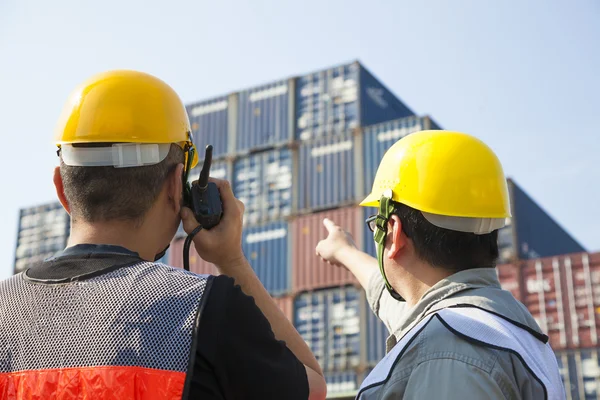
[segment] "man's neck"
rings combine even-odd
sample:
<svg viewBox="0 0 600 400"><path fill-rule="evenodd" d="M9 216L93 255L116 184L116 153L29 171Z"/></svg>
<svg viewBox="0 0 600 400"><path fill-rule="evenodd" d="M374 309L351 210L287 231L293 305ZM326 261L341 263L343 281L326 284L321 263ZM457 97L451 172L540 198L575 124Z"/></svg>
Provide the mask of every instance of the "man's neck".
<svg viewBox="0 0 600 400"><path fill-rule="evenodd" d="M71 234L68 242L68 246L72 246L80 244L103 244L120 246L137 253L143 259L153 261L156 253L152 239L146 236L145 229L135 227L133 223L127 222L118 222L96 223L76 222L71 225Z"/></svg>
<svg viewBox="0 0 600 400"><path fill-rule="evenodd" d="M409 307L412 307L418 303L426 292L439 282L452 274L449 270L433 267L426 263L418 261L414 263L409 264L409 267L400 267L396 268L396 272L393 277L390 277L390 282L393 286L404 299Z"/></svg>

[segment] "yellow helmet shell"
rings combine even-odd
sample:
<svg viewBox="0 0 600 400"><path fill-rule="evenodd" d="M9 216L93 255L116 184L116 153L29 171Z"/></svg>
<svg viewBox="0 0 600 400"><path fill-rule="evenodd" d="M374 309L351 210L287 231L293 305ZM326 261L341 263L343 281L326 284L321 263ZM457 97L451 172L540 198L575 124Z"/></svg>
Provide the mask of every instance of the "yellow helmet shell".
<svg viewBox="0 0 600 400"><path fill-rule="evenodd" d="M146 73L127 70L115 70L101 73L93 76L78 86L70 95L63 109L55 130L55 144L59 147L63 144L86 143L176 143L183 147L187 145L194 147L189 119L184 105L175 91L163 81ZM197 152L194 151L193 167L197 164Z"/></svg>
<svg viewBox="0 0 600 400"><path fill-rule="evenodd" d="M392 200L409 206L423 212L445 216L476 218L505 218L511 216L507 183L500 161L491 149L478 138L459 132L435 130L417 132L400 139L385 154L379 166L371 192L360 205L368 207L378 207L380 198L386 190L392 190Z"/></svg>

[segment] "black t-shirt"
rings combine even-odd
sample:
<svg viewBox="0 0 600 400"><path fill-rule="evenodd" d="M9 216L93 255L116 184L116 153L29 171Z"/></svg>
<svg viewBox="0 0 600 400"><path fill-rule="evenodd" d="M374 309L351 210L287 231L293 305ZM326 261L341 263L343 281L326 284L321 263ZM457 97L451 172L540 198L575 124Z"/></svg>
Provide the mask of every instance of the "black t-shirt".
<svg viewBox="0 0 600 400"><path fill-rule="evenodd" d="M226 276L211 277L211 287L206 297L197 332L197 347L189 398L206 400L251 399L308 399L309 390L305 367L287 347L285 343L276 339L269 322L254 302L253 298L244 294L239 286L234 284L234 279ZM29 277L36 279L68 279L84 274L88 276L102 274L104 271L95 271L92 263L85 262L90 254L109 253L122 256L125 261L138 255L120 247L103 245L79 245L68 249L60 255L82 255L82 263L74 267L72 262L68 268L53 269L45 263L30 269L26 272Z"/></svg>

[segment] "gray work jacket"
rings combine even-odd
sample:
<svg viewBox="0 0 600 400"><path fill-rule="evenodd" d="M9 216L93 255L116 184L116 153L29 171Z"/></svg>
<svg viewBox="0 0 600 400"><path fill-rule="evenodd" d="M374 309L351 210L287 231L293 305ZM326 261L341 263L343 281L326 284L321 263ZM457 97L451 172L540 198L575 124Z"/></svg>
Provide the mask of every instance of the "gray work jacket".
<svg viewBox="0 0 600 400"><path fill-rule="evenodd" d="M506 351L474 343L458 336L448 329L434 317L406 348L392 369L390 377L377 391L361 397L361 400L420 399L546 399L545 388L516 355ZM398 340L427 315L434 311L452 306L467 305L494 313L518 324L542 341L547 339L525 306L519 302L507 291L501 289L495 269L481 268L458 272L439 282L430 289L415 306L411 307L392 298L387 291L379 271L373 271L367 290L367 298L374 313L381 319L392 334L387 340L387 352L391 350Z"/></svg>

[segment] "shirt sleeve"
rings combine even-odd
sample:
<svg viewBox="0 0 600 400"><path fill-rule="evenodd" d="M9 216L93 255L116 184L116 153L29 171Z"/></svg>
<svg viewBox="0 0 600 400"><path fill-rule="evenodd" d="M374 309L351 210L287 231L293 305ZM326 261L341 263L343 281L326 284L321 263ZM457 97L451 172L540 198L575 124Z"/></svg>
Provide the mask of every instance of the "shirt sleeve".
<svg viewBox="0 0 600 400"><path fill-rule="evenodd" d="M386 289L384 280L379 271L377 269L370 277L368 286L366 289L366 296L370 307L375 314L384 324L390 333L397 331L401 316L405 311L406 307L406 303L394 299Z"/></svg>
<svg viewBox="0 0 600 400"><path fill-rule="evenodd" d="M453 359L441 359L437 358L419 364L412 372L407 383L403 399L437 399L460 400L471 399L475 400L484 399L506 399L499 385L488 372L466 362ZM391 399L397 397L389 397L387 393L381 399ZM395 390L391 386L390 391Z"/></svg>
<svg viewBox="0 0 600 400"><path fill-rule="evenodd" d="M276 339L269 322L255 303L253 298L244 294L239 286L234 284L234 280L226 276L220 276L213 279L206 303L200 317L195 368L191 392L198 394L197 398L224 399L252 399L267 398L307 400L309 395L309 388L305 367L288 348L285 343Z"/></svg>

